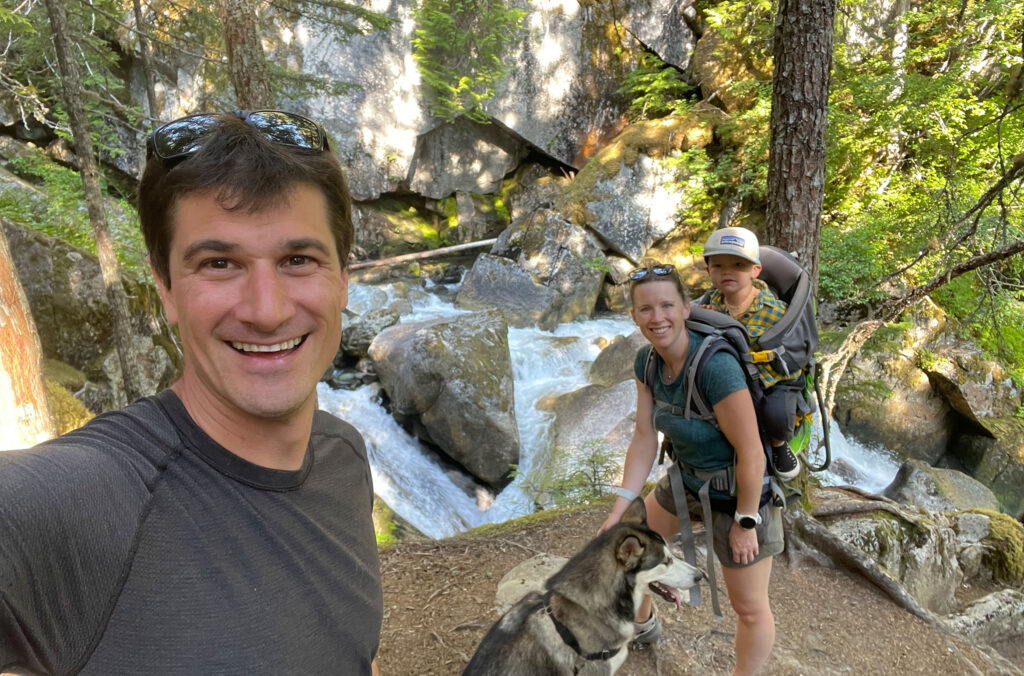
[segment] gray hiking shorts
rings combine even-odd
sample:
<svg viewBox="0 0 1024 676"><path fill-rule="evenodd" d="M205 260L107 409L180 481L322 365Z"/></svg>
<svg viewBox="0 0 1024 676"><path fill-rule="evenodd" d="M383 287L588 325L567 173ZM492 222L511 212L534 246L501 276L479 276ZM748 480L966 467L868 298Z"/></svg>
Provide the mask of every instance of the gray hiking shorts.
<svg viewBox="0 0 1024 676"><path fill-rule="evenodd" d="M737 564L734 560L729 541L729 532L734 522L734 515L712 511L712 529L715 554L723 567L734 568L746 567L763 559L780 554L784 549L784 540L781 508L775 506L770 500L758 510L763 522L755 527L760 551L751 563ZM670 480L667 474L660 479L655 488L655 497L659 505L675 516L676 508ZM697 497L687 491L686 496L688 509L692 518L703 521L701 505ZM699 545L703 540L698 536L697 541Z"/></svg>

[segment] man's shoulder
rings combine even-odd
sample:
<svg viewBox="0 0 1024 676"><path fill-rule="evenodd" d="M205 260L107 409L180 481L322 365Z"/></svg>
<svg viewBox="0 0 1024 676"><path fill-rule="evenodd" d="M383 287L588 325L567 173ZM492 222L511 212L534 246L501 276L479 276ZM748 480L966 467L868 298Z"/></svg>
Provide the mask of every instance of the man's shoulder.
<svg viewBox="0 0 1024 676"><path fill-rule="evenodd" d="M319 409L315 413L311 433L311 442L318 446L328 444L340 444L349 447L359 455L365 457L366 453L364 441L362 435L353 425L329 412Z"/></svg>
<svg viewBox="0 0 1024 676"><path fill-rule="evenodd" d="M0 492L18 490L24 491L45 487L49 495L66 483L80 486L115 483L124 478L131 480L146 479L166 465L168 456L175 452L179 437L173 422L161 406L158 397L147 397L124 409L101 414L77 429L28 449L0 452Z"/></svg>

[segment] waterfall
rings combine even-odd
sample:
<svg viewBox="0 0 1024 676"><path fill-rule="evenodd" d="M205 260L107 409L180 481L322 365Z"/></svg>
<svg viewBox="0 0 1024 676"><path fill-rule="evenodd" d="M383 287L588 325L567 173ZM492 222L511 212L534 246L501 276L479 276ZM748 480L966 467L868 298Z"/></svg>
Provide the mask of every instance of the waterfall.
<svg viewBox="0 0 1024 676"><path fill-rule="evenodd" d="M466 479L400 427L379 404L379 384L366 385L355 390L333 390L322 382L318 388L320 407L355 426L365 438L376 493L395 512L425 534L435 538L450 536L481 524L499 522L531 513L534 509L534 500L519 487L519 478L494 497L485 488L468 489ZM587 384L589 365L608 341L632 333L635 327L626 315L563 324L553 331L509 328L509 341L515 390L514 401L521 446L519 474L528 475L536 458L544 456L552 414L537 410L534 404L543 397L570 392ZM845 438L834 423L829 427L836 471L822 474L825 483L851 483L876 492L890 482L900 465L885 449L867 448ZM416 301L414 313L402 318L406 323L465 313L434 293ZM368 288L353 284L349 291L354 305L367 301ZM374 287L387 293L389 302L397 293L393 286Z"/></svg>

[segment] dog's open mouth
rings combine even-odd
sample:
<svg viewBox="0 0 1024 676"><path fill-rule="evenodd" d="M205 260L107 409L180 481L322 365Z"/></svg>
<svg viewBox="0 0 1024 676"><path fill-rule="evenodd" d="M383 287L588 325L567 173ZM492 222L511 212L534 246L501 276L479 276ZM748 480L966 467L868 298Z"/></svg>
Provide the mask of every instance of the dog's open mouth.
<svg viewBox="0 0 1024 676"><path fill-rule="evenodd" d="M681 608L682 603L682 599L677 589L656 581L649 583L650 589L659 596L667 601L676 605L677 609Z"/></svg>

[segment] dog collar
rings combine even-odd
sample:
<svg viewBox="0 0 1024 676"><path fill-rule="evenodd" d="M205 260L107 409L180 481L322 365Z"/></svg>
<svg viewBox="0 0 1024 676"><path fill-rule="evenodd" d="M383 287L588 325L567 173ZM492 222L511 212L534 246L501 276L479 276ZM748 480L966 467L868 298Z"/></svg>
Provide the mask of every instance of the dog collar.
<svg viewBox="0 0 1024 676"><path fill-rule="evenodd" d="M544 609L546 613L551 619L556 630L564 642L578 654L586 660L591 661L600 661L607 660L616 655L620 651L621 646L614 649L606 649L600 652L587 654L583 652L576 638L569 628L559 621L554 614L550 604L552 591L548 591L544 597L545 604Z"/></svg>

